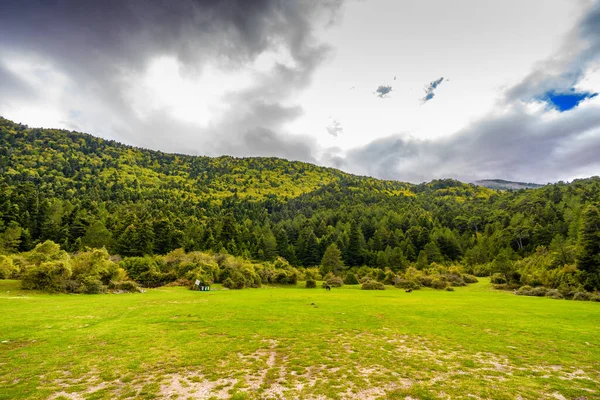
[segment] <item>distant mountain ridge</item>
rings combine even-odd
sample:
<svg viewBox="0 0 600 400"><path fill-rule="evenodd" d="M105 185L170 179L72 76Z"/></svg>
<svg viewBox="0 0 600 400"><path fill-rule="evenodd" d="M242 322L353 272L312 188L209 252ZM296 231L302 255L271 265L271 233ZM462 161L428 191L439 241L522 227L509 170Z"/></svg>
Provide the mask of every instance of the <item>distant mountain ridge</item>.
<svg viewBox="0 0 600 400"><path fill-rule="evenodd" d="M508 190L531 189L536 189L542 187L546 185L541 184L510 181L499 179L486 179L482 180L479 180L472 182L473 184L491 189L498 190Z"/></svg>

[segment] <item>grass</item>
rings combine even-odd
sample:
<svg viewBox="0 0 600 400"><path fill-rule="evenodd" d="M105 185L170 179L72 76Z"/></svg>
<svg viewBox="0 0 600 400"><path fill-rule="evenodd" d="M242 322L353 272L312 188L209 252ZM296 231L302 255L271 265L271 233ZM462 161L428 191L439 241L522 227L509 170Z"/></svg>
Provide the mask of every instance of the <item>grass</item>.
<svg viewBox="0 0 600 400"><path fill-rule="evenodd" d="M518 296L491 290L487 280L453 292L422 290L408 294L392 287L384 291L360 291L356 285L328 291L298 287L251 289L236 291L193 292L182 288L159 288L140 294L96 295L51 295L19 290L19 281L0 281L0 399L231 398L362 398L422 399L465 398L524 399L600 398L600 304Z"/></svg>

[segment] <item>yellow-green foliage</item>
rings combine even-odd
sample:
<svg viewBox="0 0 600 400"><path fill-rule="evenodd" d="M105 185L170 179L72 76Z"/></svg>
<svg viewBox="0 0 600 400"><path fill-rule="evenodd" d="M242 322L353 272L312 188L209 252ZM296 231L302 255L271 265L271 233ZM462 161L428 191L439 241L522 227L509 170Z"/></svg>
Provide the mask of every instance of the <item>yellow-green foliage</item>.
<svg viewBox="0 0 600 400"><path fill-rule="evenodd" d="M19 267L14 264L12 259L10 256L0 255L0 279L7 279L16 278L19 272Z"/></svg>

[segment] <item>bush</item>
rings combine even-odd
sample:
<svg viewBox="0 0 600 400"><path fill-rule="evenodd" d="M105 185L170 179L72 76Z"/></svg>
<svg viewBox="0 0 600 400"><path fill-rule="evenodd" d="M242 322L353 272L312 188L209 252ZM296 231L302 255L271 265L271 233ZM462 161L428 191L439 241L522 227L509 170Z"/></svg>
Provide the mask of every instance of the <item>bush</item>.
<svg viewBox="0 0 600 400"><path fill-rule="evenodd" d="M372 280L371 280L362 284L361 289L364 290L384 290L385 288L384 284L380 282Z"/></svg>
<svg viewBox="0 0 600 400"><path fill-rule="evenodd" d="M53 261L43 262L39 265L35 265L29 266L23 275L22 282L22 289L42 290L52 292L66 292L66 282L71 276L71 268L67 261Z"/></svg>
<svg viewBox="0 0 600 400"><path fill-rule="evenodd" d="M452 287L450 285L448 288L447 286L445 290L447 291L451 291L452 292L456 290Z"/></svg>
<svg viewBox="0 0 600 400"><path fill-rule="evenodd" d="M494 284L506 284L507 282L505 276L499 273L496 273L491 276L491 283Z"/></svg>
<svg viewBox="0 0 600 400"><path fill-rule="evenodd" d="M391 271L387 271L389 272L386 272L385 278L383 281L384 284L389 285L394 285L394 283L397 278L397 276Z"/></svg>
<svg viewBox="0 0 600 400"><path fill-rule="evenodd" d="M309 279L307 280L306 281L306 288L316 288L317 286L316 281L313 279Z"/></svg>
<svg viewBox="0 0 600 400"><path fill-rule="evenodd" d="M490 276L491 272L492 272L492 268L491 264L487 263L489 264L480 264L475 266L473 270L473 274L478 277L485 277Z"/></svg>
<svg viewBox="0 0 600 400"><path fill-rule="evenodd" d="M517 290L522 286L516 283L508 283L506 284L499 284L493 285L494 289L499 290L508 290L512 291Z"/></svg>
<svg viewBox="0 0 600 400"><path fill-rule="evenodd" d="M99 294L104 292L104 286L103 286L101 281L92 277L87 277L83 279L82 283L81 292L87 294Z"/></svg>
<svg viewBox="0 0 600 400"><path fill-rule="evenodd" d="M556 289L551 289L546 292L545 297L551 298L554 299L564 299L564 297L560 291Z"/></svg>
<svg viewBox="0 0 600 400"><path fill-rule="evenodd" d="M243 284L239 285L241 284L239 282L235 282L229 277L222 282L223 287L230 289L241 289L243 288Z"/></svg>
<svg viewBox="0 0 600 400"><path fill-rule="evenodd" d="M337 277L331 277L325 282L330 286L335 287L339 287L343 286L343 282L341 278Z"/></svg>
<svg viewBox="0 0 600 400"><path fill-rule="evenodd" d="M580 301L590 301L592 298L592 294L587 292L576 292L573 297L573 300Z"/></svg>
<svg viewBox="0 0 600 400"><path fill-rule="evenodd" d="M529 295L534 296L543 297L547 295L548 289L544 287L536 287L532 289L531 290Z"/></svg>
<svg viewBox="0 0 600 400"><path fill-rule="evenodd" d="M108 288L111 290L115 290L134 293L137 292L141 292L141 289L136 282L132 281L123 281L121 282L110 282Z"/></svg>
<svg viewBox="0 0 600 400"><path fill-rule="evenodd" d="M421 286L430 287L432 287L433 283L433 277L432 277L428 275L421 275L417 277L417 278Z"/></svg>
<svg viewBox="0 0 600 400"><path fill-rule="evenodd" d="M464 282L468 284L475 283L479 282L478 281L477 277L473 275L467 274L463 274L462 277Z"/></svg>
<svg viewBox="0 0 600 400"><path fill-rule="evenodd" d="M356 279L356 275L353 274L355 273L349 272L348 272L344 278L344 284L347 285L358 285L358 279Z"/></svg>
<svg viewBox="0 0 600 400"><path fill-rule="evenodd" d="M18 267L13 264L13 260L8 256L0 255L0 279L10 279L16 277L19 271Z"/></svg>
<svg viewBox="0 0 600 400"><path fill-rule="evenodd" d="M530 296L533 288L531 286L527 285L520 287L516 292L515 294L519 295Z"/></svg>
<svg viewBox="0 0 600 400"><path fill-rule="evenodd" d="M440 290L446 289L446 288L448 285L448 283L440 279L436 278L434 279L433 279L431 283L431 287L435 289Z"/></svg>
<svg viewBox="0 0 600 400"><path fill-rule="evenodd" d="M420 289L421 286L416 282L408 280L397 279L395 285L393 285L397 288L402 289L409 289L416 290Z"/></svg>
<svg viewBox="0 0 600 400"><path fill-rule="evenodd" d="M350 285L354 285L359 283L357 279L355 274L351 272L349 272L345 277L343 281L344 284Z"/></svg>

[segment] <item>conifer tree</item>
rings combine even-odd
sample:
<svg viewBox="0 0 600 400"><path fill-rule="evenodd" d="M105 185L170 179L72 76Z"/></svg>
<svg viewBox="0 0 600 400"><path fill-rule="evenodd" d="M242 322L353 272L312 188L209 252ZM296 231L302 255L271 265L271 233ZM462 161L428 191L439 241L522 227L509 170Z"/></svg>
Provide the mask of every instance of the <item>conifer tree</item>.
<svg viewBox="0 0 600 400"><path fill-rule="evenodd" d="M583 212L579 235L577 261L577 267L585 274L586 278L585 285L587 290L591 290L600 288L600 212L596 206L590 205Z"/></svg>

